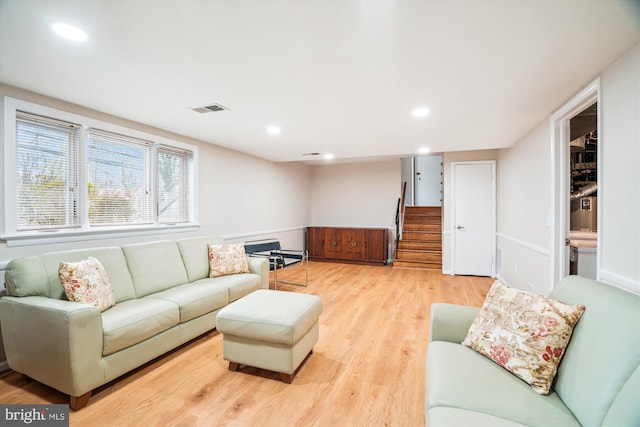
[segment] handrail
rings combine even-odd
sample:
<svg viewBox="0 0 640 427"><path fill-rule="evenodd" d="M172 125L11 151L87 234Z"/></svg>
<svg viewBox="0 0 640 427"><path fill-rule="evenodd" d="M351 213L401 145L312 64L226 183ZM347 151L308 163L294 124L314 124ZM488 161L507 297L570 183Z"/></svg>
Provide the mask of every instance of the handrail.
<svg viewBox="0 0 640 427"><path fill-rule="evenodd" d="M395 243L395 247L394 258L397 257L398 243L400 239L400 216L401 196L397 201L397 205L395 219L396 230L395 237L396 235Z"/></svg>
<svg viewBox="0 0 640 427"><path fill-rule="evenodd" d="M401 200L401 210L400 221L401 231L402 233L402 228L404 221L405 209L406 195L407 181L403 182Z"/></svg>

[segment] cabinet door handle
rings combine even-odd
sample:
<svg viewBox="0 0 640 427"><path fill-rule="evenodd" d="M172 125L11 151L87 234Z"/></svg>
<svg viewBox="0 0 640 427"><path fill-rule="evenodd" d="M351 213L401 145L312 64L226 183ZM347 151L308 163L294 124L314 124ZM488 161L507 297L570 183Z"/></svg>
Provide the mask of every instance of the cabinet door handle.
<svg viewBox="0 0 640 427"><path fill-rule="evenodd" d="M356 241L352 241L351 244L352 247L356 247L357 246L357 242Z"/></svg>
<svg viewBox="0 0 640 427"><path fill-rule="evenodd" d="M330 242L331 246L336 246L337 244L336 240L333 240Z"/></svg>

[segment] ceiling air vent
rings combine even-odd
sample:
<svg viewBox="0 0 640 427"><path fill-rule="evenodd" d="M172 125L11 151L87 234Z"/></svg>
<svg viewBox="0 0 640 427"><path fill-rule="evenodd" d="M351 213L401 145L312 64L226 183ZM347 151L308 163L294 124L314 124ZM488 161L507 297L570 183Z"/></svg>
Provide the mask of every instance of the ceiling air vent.
<svg viewBox="0 0 640 427"><path fill-rule="evenodd" d="M199 113L207 113L227 110L229 109L217 103L213 104L199 107L190 108L192 110Z"/></svg>

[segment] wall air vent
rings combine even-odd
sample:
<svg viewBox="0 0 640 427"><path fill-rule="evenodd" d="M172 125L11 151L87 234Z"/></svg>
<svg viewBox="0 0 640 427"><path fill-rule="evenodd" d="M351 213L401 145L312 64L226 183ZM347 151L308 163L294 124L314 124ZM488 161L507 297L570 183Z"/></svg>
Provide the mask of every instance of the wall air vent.
<svg viewBox="0 0 640 427"><path fill-rule="evenodd" d="M228 108L216 103L214 104L198 107L194 107L190 109L192 110L199 113L207 113L228 110Z"/></svg>

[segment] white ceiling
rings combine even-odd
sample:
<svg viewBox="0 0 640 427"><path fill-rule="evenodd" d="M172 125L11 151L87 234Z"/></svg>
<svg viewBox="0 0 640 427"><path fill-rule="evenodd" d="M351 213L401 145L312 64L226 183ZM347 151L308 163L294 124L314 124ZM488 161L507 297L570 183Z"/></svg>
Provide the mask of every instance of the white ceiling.
<svg viewBox="0 0 640 427"><path fill-rule="evenodd" d="M277 162L317 159L301 155L308 152L333 153L338 161L414 156L420 146L438 152L506 147L520 139L640 39L640 11L637 1L598 0L334 1L84 0L0 0L0 82L5 83ZM48 26L53 21L63 21L83 28L89 35L88 43L71 43L56 36ZM230 110L200 115L187 108L221 103ZM410 117L412 108L425 105L432 113L421 120ZM283 129L279 136L268 135L264 129L274 123Z"/></svg>

